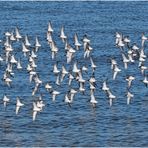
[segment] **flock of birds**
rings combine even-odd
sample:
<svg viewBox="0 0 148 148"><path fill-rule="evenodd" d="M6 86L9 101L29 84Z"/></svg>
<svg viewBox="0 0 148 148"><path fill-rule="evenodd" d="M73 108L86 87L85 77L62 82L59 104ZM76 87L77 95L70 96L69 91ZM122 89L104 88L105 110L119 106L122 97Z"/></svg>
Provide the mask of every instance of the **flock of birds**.
<svg viewBox="0 0 148 148"><path fill-rule="evenodd" d="M60 69L59 67L57 58L57 54L60 52L54 39L53 38L53 34L54 30L50 21L48 25L47 36L47 42L51 51L51 58L54 62L52 72L56 78L55 85L51 84L49 79L47 82L43 82L40 78L40 73L36 70L38 65L36 63L38 56L37 54L42 46L37 35L35 41L35 45L31 45L28 35L22 36L19 29L16 27L14 32L5 32L5 39L0 41L1 44L4 48L4 55L0 55L0 64L5 65L5 69L2 78L3 83L11 89L14 77L15 77L14 69L18 72L23 69L22 64L21 58L16 58L15 55L16 51L13 46L14 43L22 43L22 53L23 57L27 59L28 63L26 63L25 70L29 73L28 81L34 85L34 89L32 91L32 96L35 96L39 92L38 90L42 85L50 95L51 94L53 103L56 99L56 97L62 93L56 89L55 89L54 85L58 86L62 86L61 85L65 78L68 80L68 84L69 89L65 95L64 101L71 107L74 100L75 96L79 91L83 96L87 90L86 90L85 86L88 82L90 94L87 98L90 98L90 102L94 108L98 102L95 97L94 93L97 88L97 81L95 77L95 72L97 67L92 56L93 49L91 46L91 42L87 35L84 35L82 40L79 40L77 33L75 33L74 38L74 44L72 45L68 42L68 38L64 31L64 27L63 25L60 32L60 36L61 41L64 46L64 51L66 55L62 60L66 60L66 64L63 64ZM116 31L115 39L116 47L119 48L124 66L125 69L128 69L128 64L133 63L136 61L140 62L138 66L141 71L141 74L143 78L142 82L147 86L148 86L147 72L148 68L145 64L147 59L145 52L145 45L148 39L142 32L141 43L140 49L136 44L130 45L131 41L129 37L122 34ZM33 122L36 118L36 115L43 110L45 104L41 94L40 97L32 102L33 106L32 110L33 112L32 116ZM104 91L109 100L109 105L112 106L113 101L116 97L108 85L107 77L103 81L101 89ZM130 91L131 86L132 88L132 83L135 79L134 75L130 75L126 77L127 85L127 104L130 104L130 100L135 96ZM118 75L121 71L117 62L114 58L111 58L111 69L113 73L112 76L112 80L115 81ZM76 52L82 52L79 48L83 48L83 60L87 59L87 64L81 65L83 66L78 65L79 61L74 59ZM21 107L25 105L20 97L16 97L16 114L18 114ZM7 94L4 94L3 99L2 98L5 109L10 100ZM73 88L72 83L76 83L79 88ZM88 75L89 64L91 69L91 75ZM69 71L65 65L67 64L70 65ZM84 80L84 75L88 78Z"/></svg>

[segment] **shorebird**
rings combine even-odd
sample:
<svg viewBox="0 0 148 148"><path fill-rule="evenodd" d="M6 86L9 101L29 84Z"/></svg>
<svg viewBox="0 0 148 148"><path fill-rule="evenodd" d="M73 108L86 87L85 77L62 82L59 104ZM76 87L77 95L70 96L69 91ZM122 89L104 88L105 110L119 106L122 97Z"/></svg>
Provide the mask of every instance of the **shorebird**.
<svg viewBox="0 0 148 148"><path fill-rule="evenodd" d="M145 75L143 80L143 84L144 83L147 88L148 86L148 80L146 75Z"/></svg>
<svg viewBox="0 0 148 148"><path fill-rule="evenodd" d="M131 98L135 97L134 96L131 92L127 91L127 105L131 104L130 103Z"/></svg>
<svg viewBox="0 0 148 148"><path fill-rule="evenodd" d="M52 93L52 101L54 102L56 98L56 96L60 94L60 92L55 90L53 90Z"/></svg>
<svg viewBox="0 0 148 148"><path fill-rule="evenodd" d="M145 53L144 52L144 48L141 48L140 53L140 57L145 58L147 57Z"/></svg>
<svg viewBox="0 0 148 148"><path fill-rule="evenodd" d="M142 38L141 36L142 41L141 45L142 43L142 47L144 47L144 44L147 39L148 41L148 39L144 34L143 32L142 34Z"/></svg>
<svg viewBox="0 0 148 148"><path fill-rule="evenodd" d="M131 63L134 63L135 61L133 58L133 53L131 49L129 49L128 54L128 58Z"/></svg>
<svg viewBox="0 0 148 148"><path fill-rule="evenodd" d="M93 83L89 83L90 87L90 92L93 93L94 93L94 92L96 88L94 84Z"/></svg>
<svg viewBox="0 0 148 148"><path fill-rule="evenodd" d="M145 71L148 70L148 67L146 65L145 67L143 63L140 67L140 68L142 75L145 75Z"/></svg>
<svg viewBox="0 0 148 148"><path fill-rule="evenodd" d="M80 71L80 69L78 69L77 64L77 62L75 62L73 66L73 71L72 69L73 73L75 73L77 76Z"/></svg>
<svg viewBox="0 0 148 148"><path fill-rule="evenodd" d="M37 92L39 87L42 83L42 80L40 80L38 75L36 74L35 73L34 79L33 79L35 83L35 86L32 92L32 96L34 96L36 92Z"/></svg>
<svg viewBox="0 0 148 148"><path fill-rule="evenodd" d="M62 26L60 33L60 38L61 38L64 43L65 41L67 38L67 37L64 32L64 26Z"/></svg>
<svg viewBox="0 0 148 148"><path fill-rule="evenodd" d="M106 79L103 83L102 90L106 92L110 89L109 88L106 83Z"/></svg>
<svg viewBox="0 0 148 148"><path fill-rule="evenodd" d="M120 48L121 51L123 51L123 47L125 46L124 41L122 34L121 34L117 32L116 33L116 39L115 43L118 48Z"/></svg>
<svg viewBox="0 0 148 148"><path fill-rule="evenodd" d="M86 65L84 66L82 66L82 71L85 71L87 74L88 69Z"/></svg>
<svg viewBox="0 0 148 148"><path fill-rule="evenodd" d="M114 69L115 65L117 65L117 63L115 59L111 59L111 69Z"/></svg>
<svg viewBox="0 0 148 148"><path fill-rule="evenodd" d="M66 94L65 97L65 101L64 99L65 103L66 103L70 106L68 107L71 107L72 100L70 98L69 94Z"/></svg>
<svg viewBox="0 0 148 148"><path fill-rule="evenodd" d="M17 62L17 68L18 70L22 69L21 61L20 58Z"/></svg>
<svg viewBox="0 0 148 148"><path fill-rule="evenodd" d="M52 59L55 59L55 55L57 54L58 50L57 46L56 46L55 42L51 42L51 46L50 46L52 54Z"/></svg>
<svg viewBox="0 0 148 148"><path fill-rule="evenodd" d="M83 41L82 39L83 43L83 47L85 52L84 54L84 58L87 57L89 57L90 53L90 49L91 51L92 49L90 46L90 41L87 36L86 33L83 37Z"/></svg>
<svg viewBox="0 0 148 148"><path fill-rule="evenodd" d="M31 42L30 44L27 34L25 37L25 46L31 47L29 46L31 46Z"/></svg>
<svg viewBox="0 0 148 148"><path fill-rule="evenodd" d="M90 54L93 49L89 44L90 43L86 43L85 51L84 54L84 58L85 58L88 57L86 58L90 57Z"/></svg>
<svg viewBox="0 0 148 148"><path fill-rule="evenodd" d="M7 76L6 77L4 80L7 86L10 87L11 85L12 80Z"/></svg>
<svg viewBox="0 0 148 148"><path fill-rule="evenodd" d="M120 70L116 64L113 70L113 80L115 80L118 73L119 71L120 73L121 69Z"/></svg>
<svg viewBox="0 0 148 148"><path fill-rule="evenodd" d="M15 41L16 39L13 32L11 32L10 41Z"/></svg>
<svg viewBox="0 0 148 148"><path fill-rule="evenodd" d="M51 43L53 42L52 35L51 33L47 32L47 39L48 43L50 46L51 48Z"/></svg>
<svg viewBox="0 0 148 148"><path fill-rule="evenodd" d="M37 56L33 50L32 49L30 57L33 59L37 58Z"/></svg>
<svg viewBox="0 0 148 148"><path fill-rule="evenodd" d="M9 63L8 62L7 67L5 71L9 73L6 74L11 73L12 73L13 69L13 67L11 63Z"/></svg>
<svg viewBox="0 0 148 148"><path fill-rule="evenodd" d="M90 57L91 65L93 72L94 72L97 66L95 65L93 59L91 58Z"/></svg>
<svg viewBox="0 0 148 148"><path fill-rule="evenodd" d="M83 93L83 95L85 91L84 84L83 82L79 82L79 91Z"/></svg>
<svg viewBox="0 0 148 148"><path fill-rule="evenodd" d="M33 69L37 68L37 66L34 59L32 57L30 63L30 64Z"/></svg>
<svg viewBox="0 0 148 148"><path fill-rule="evenodd" d="M38 105L34 102L33 103L33 118L32 116L33 121L35 121L37 113L41 111L41 108L36 106Z"/></svg>
<svg viewBox="0 0 148 148"><path fill-rule="evenodd" d="M139 66L138 64L139 67L143 65L143 63L146 61L145 57L146 59L146 55L145 55L143 50L141 50L139 58Z"/></svg>
<svg viewBox="0 0 148 148"><path fill-rule="evenodd" d="M135 80L135 77L133 76L128 76L126 79L126 80L128 83L128 88L130 88L133 80Z"/></svg>
<svg viewBox="0 0 148 148"><path fill-rule="evenodd" d="M18 97L17 96L16 107L16 114L18 114L20 107L24 106L24 104L20 102L20 98Z"/></svg>
<svg viewBox="0 0 148 148"><path fill-rule="evenodd" d="M29 71L27 72L33 71L33 67L31 67L30 62L27 66L26 70Z"/></svg>
<svg viewBox="0 0 148 148"><path fill-rule="evenodd" d="M125 45L122 39L120 39L117 45L120 49L122 52L123 50L123 48Z"/></svg>
<svg viewBox="0 0 148 148"><path fill-rule="evenodd" d="M77 51L79 49L81 45L78 40L78 36L77 33L75 33L74 38L74 43L76 47Z"/></svg>
<svg viewBox="0 0 148 148"><path fill-rule="evenodd" d="M48 92L50 92L52 88L52 86L48 83L46 83L45 88Z"/></svg>
<svg viewBox="0 0 148 148"><path fill-rule="evenodd" d="M60 81L61 83L64 79L65 75L69 73L64 66L65 65L62 66L61 77Z"/></svg>
<svg viewBox="0 0 148 148"><path fill-rule="evenodd" d="M23 51L25 58L26 56L29 51L29 50L22 41L22 53Z"/></svg>
<svg viewBox="0 0 148 148"><path fill-rule="evenodd" d="M34 88L32 92L32 96L34 96L38 90L39 86L39 85L40 84L36 83Z"/></svg>
<svg viewBox="0 0 148 148"><path fill-rule="evenodd" d="M37 74L36 71L30 70L29 73L29 82L31 83L33 79L33 77Z"/></svg>
<svg viewBox="0 0 148 148"><path fill-rule="evenodd" d="M56 77L56 85L58 85L59 86L60 85L60 74L57 75L57 77ZM62 78L63 79L63 78ZM63 80L62 80L63 81Z"/></svg>
<svg viewBox="0 0 148 148"><path fill-rule="evenodd" d="M48 27L48 33L52 33L53 31L53 29L50 21L49 20Z"/></svg>
<svg viewBox="0 0 148 148"><path fill-rule="evenodd" d="M98 103L95 98L94 93L91 93L90 98L91 96L90 103L92 104L93 108L95 108L97 103Z"/></svg>
<svg viewBox="0 0 148 148"><path fill-rule="evenodd" d="M67 64L69 64L72 60L73 56L74 58L74 54L76 51L69 45L68 45L66 57L67 57Z"/></svg>
<svg viewBox="0 0 148 148"><path fill-rule="evenodd" d="M6 95L4 95L3 100L4 108L6 108L7 104L10 100Z"/></svg>
<svg viewBox="0 0 148 148"><path fill-rule="evenodd" d="M71 88L69 93L70 95L70 100L73 101L74 97L78 91L72 88Z"/></svg>
<svg viewBox="0 0 148 148"><path fill-rule="evenodd" d="M74 77L70 72L69 74L69 78L68 85L70 86L72 82L72 81L74 78Z"/></svg>
<svg viewBox="0 0 148 148"><path fill-rule="evenodd" d="M87 36L86 33L83 37L83 42L84 50L86 50L86 46L89 42L90 44L90 41Z"/></svg>
<svg viewBox="0 0 148 148"><path fill-rule="evenodd" d="M8 36L6 36L6 40L4 44L5 48L6 51L10 51L9 47L10 49L10 40Z"/></svg>
<svg viewBox="0 0 148 148"><path fill-rule="evenodd" d="M40 97L39 99L36 103L36 106L41 109L39 110L42 111L44 106L46 105L44 104L42 99Z"/></svg>
<svg viewBox="0 0 148 148"><path fill-rule="evenodd" d="M129 44L131 41L129 38L129 36L126 36L126 38L125 36L123 40L127 47L128 49L130 47Z"/></svg>
<svg viewBox="0 0 148 148"><path fill-rule="evenodd" d="M122 38L122 35L118 32L116 32L115 39L116 37L116 41L115 42L118 47L119 40L123 39Z"/></svg>
<svg viewBox="0 0 148 148"><path fill-rule="evenodd" d="M122 57L124 65L124 68L127 69L128 67L128 63L131 61L124 55L126 54L122 53Z"/></svg>
<svg viewBox="0 0 148 148"><path fill-rule="evenodd" d="M107 94L109 99L109 103L111 107L112 105L113 99L117 98L115 97L117 96L113 95L111 91L109 90L111 89L107 90Z"/></svg>
<svg viewBox="0 0 148 148"><path fill-rule="evenodd" d="M7 32L4 33L6 37L10 37L11 35L11 33L7 31Z"/></svg>
<svg viewBox="0 0 148 148"><path fill-rule="evenodd" d="M56 75L60 73L60 69L59 71L57 67L57 62L55 65L54 63L53 72L55 75Z"/></svg>
<svg viewBox="0 0 148 148"><path fill-rule="evenodd" d="M41 43L40 45L37 35L35 41L35 51L37 52L39 47L41 47Z"/></svg>
<svg viewBox="0 0 148 148"><path fill-rule="evenodd" d="M16 36L15 37L17 40L18 41L23 38L22 37L20 34L18 27L16 27L15 30Z"/></svg>
<svg viewBox="0 0 148 148"><path fill-rule="evenodd" d="M11 55L10 63L13 64L17 64L17 60L15 59L14 55Z"/></svg>

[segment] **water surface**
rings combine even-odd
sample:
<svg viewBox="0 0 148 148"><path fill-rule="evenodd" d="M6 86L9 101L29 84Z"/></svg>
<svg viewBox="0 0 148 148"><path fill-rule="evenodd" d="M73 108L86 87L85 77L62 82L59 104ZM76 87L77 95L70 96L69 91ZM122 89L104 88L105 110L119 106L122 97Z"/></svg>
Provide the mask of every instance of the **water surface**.
<svg viewBox="0 0 148 148"><path fill-rule="evenodd" d="M0 2L0 38L4 39L4 32L14 30L17 25L23 35L28 34L32 44L35 44L35 36L38 36L42 46L39 50L37 63L38 67L37 70L43 83L36 97L41 93L43 94L43 99L46 105L42 112L38 115L36 121L32 123L32 101L35 99L31 95L34 85L29 83L29 75L25 69L27 61L22 55L21 50L21 45L14 45L15 49L16 57L22 57L23 70L19 72L15 69L15 75L11 89L4 85L3 81L0 81L0 96L1 100L0 109L0 146L134 146L148 146L148 128L147 124L148 118L148 89L139 81L143 79L137 66L138 63L130 64L128 70L124 70L121 56L119 51L115 46L115 32L118 31L130 36L132 43L136 42L140 48L141 44L141 33L145 32L148 37L148 2L83 2L79 1L75 2L52 2ZM95 95L98 102L97 107L94 111L88 101L90 99L89 94L88 85L85 86L87 91L85 95L78 93L75 98L71 109L63 102L65 94L69 88L67 85L67 77L60 87L54 85L55 78L52 72L52 68L55 61L51 61L51 54L50 49L46 41L46 32L49 19L52 23L54 31L54 38L59 48L59 52L57 58L59 65L65 64L68 69L70 66L66 64L66 59L63 59L64 51L64 46L58 37L60 33L60 29L63 24L65 28L65 32L68 36L70 44L73 44L73 35L77 32L80 40L86 33L91 40L91 45L94 50L92 54L94 61L98 66L95 73L97 81L97 88ZM117 98L113 103L111 109L105 94L101 90L102 81L104 76L109 78L109 85ZM128 73L136 77L131 90L134 95L131 105L127 106L125 93L126 91L126 83L124 79ZM61 91L61 95L58 96L55 103L52 103L51 96L44 88L44 84L50 80L56 89ZM117 77L117 80L113 81L110 66L110 57L114 57L119 64L122 71ZM25 105L17 116L15 114L15 106L16 96L20 96ZM79 66L86 63L90 66L89 62L83 59L83 47L74 59L79 59ZM11 99L6 111L3 109L2 98L5 92ZM2 63L0 71L0 76L2 77L6 65ZM147 54L148 42L144 48ZM74 82L73 87L79 88ZM0 53L3 54L2 45Z"/></svg>

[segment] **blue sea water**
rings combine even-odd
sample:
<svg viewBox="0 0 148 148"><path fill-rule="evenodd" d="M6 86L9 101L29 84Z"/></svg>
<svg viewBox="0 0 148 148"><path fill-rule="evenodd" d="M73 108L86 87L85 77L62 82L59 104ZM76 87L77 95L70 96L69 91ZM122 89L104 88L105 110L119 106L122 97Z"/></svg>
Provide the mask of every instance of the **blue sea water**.
<svg viewBox="0 0 148 148"><path fill-rule="evenodd" d="M0 146L40 146L72 146L79 147L105 146L124 146L122 147L148 146L148 94L148 90L141 81L143 78L138 67L138 62L129 65L128 71L124 69L120 52L115 46L115 35L116 31L120 32L130 37L132 43L136 42L139 47L141 46L141 33L144 32L148 37L148 2L122 2L105 2L101 1L87 2L76 1L68 2L53 1L43 2L16 2L5 2L0 2L0 39L4 40L4 32L14 30L17 25L20 30L20 34L24 35L28 34L31 44L35 45L35 36L38 36L42 47L38 50L37 70L43 83L39 91L36 96L43 94L43 99L46 105L41 113L37 115L36 121L32 122L32 103L35 98L31 96L34 85L29 83L29 75L25 69L27 65L27 59L23 57L21 50L21 44L14 45L15 50L13 51L17 57L22 57L23 71L14 70L15 75L13 79L12 88L7 87L1 79L0 83ZM59 37L61 27L64 26L65 32L68 37L70 44L73 45L73 37L76 31L80 40L86 33L90 39L93 50L92 56L97 66L95 73L97 81L97 87L95 92L95 96L98 102L97 106L94 110L90 104L89 85L86 85L86 92L84 95L78 92L70 109L63 100L65 94L69 88L67 84L68 83L67 76L60 86L54 85L55 77L52 72L53 65L56 61L51 59L51 52L46 40L47 25L50 20L54 29L53 36L59 49L56 59L59 63L59 68L64 64L69 69L70 65L66 64L66 59L64 55L64 46ZM109 103L107 97L101 89L104 76L109 78L108 83L112 91L117 97L113 102L113 106L109 108ZM134 95L134 97L130 105L126 105L126 88L127 84L125 78L128 74L133 75L137 78L133 83L131 90ZM112 72L110 68L110 59L112 56L116 59L122 71L114 82L112 79ZM59 90L62 93L57 97L55 102L52 102L51 95L45 90L44 85L50 80L55 89ZM88 64L89 68L88 75L91 75L90 62L83 59L83 46L73 59L78 60L78 65ZM22 101L25 105L21 109L16 117L15 112L16 96L20 96ZM9 96L10 102L5 110L3 106L2 99L5 93ZM1 78L7 65L1 62L0 73ZM145 50L147 56L148 54L148 43L145 43ZM4 55L3 45L1 44L0 54ZM73 88L78 88L77 84L73 83Z"/></svg>

